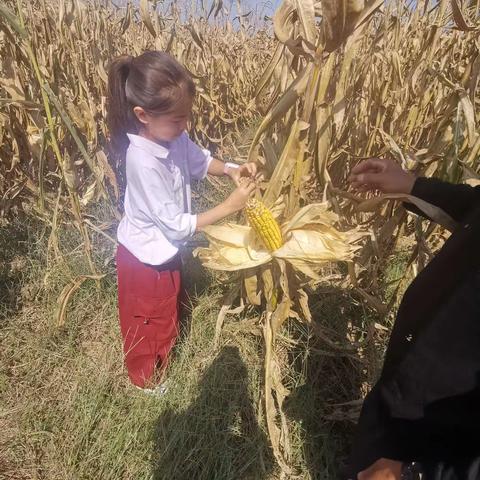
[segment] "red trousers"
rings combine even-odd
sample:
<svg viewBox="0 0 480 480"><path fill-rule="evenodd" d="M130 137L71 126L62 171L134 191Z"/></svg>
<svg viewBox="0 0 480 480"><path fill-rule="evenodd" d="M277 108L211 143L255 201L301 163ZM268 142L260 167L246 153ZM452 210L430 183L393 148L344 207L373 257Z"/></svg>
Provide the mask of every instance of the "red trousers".
<svg viewBox="0 0 480 480"><path fill-rule="evenodd" d="M143 264L123 246L119 244L116 258L118 282L118 300L121 331L124 345L125 362L129 377L132 383L140 387L144 387L154 382L154 374L166 367L170 351L174 344L178 334L179 316L179 300L181 285L181 262L179 256L166 264L158 266Z"/></svg>

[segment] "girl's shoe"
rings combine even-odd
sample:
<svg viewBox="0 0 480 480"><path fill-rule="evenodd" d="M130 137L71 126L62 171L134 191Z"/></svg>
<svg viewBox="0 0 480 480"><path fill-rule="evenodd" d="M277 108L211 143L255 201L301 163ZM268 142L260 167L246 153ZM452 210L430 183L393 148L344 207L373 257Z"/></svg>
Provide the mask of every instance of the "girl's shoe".
<svg viewBox="0 0 480 480"><path fill-rule="evenodd" d="M148 395L157 397L161 397L167 393L168 389L167 383L166 381L152 389L148 388L143 388L136 386L135 387L139 390Z"/></svg>

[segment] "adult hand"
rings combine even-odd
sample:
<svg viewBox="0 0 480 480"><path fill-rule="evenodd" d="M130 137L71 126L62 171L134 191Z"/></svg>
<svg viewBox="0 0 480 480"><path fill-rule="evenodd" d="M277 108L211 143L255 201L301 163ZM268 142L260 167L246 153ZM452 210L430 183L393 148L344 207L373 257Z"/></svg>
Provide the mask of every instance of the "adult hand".
<svg viewBox="0 0 480 480"><path fill-rule="evenodd" d="M390 159L371 158L363 161L353 168L350 176L349 181L354 189L360 191L374 191L378 190L384 193L399 193L410 194L413 188L416 178L413 174L403 170L399 164Z"/></svg>
<svg viewBox="0 0 480 480"><path fill-rule="evenodd" d="M367 469L359 473L356 480L401 480L402 463L397 461L383 458L378 460Z"/></svg>

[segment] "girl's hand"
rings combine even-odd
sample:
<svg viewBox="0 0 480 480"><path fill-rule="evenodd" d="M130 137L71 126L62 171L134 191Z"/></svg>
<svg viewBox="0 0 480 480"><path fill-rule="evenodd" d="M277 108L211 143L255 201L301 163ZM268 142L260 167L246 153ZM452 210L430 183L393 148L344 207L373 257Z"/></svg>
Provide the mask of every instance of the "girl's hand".
<svg viewBox="0 0 480 480"><path fill-rule="evenodd" d="M253 180L249 179L244 179L243 181L241 180L236 188L225 201L225 203L230 213L234 213L238 211L243 209L256 188L256 184Z"/></svg>
<svg viewBox="0 0 480 480"><path fill-rule="evenodd" d="M381 458L372 465L367 469L359 473L356 480L401 480L402 463L397 461L383 458Z"/></svg>
<svg viewBox="0 0 480 480"><path fill-rule="evenodd" d="M384 193L399 193L410 194L416 179L414 175L403 170L400 165L390 159L370 158L360 163L352 169L351 175L348 179L354 189L360 191L373 191L378 190Z"/></svg>
<svg viewBox="0 0 480 480"><path fill-rule="evenodd" d="M227 170L227 174L234 182L238 186L241 178L255 178L257 171L257 165L252 162L242 164L237 168L230 168Z"/></svg>

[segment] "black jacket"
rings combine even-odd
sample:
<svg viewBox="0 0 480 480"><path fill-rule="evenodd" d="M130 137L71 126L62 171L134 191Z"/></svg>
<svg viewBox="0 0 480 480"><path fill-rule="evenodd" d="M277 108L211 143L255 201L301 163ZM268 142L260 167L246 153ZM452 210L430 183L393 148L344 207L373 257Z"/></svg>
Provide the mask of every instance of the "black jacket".
<svg viewBox="0 0 480 480"><path fill-rule="evenodd" d="M458 226L432 261L414 280L404 295L390 339L381 377L364 402L350 460L347 478L356 478L356 474L382 457L408 462L419 461L423 466L426 480L480 480L480 188L445 183L434 179L418 178L411 194L443 209L457 222ZM406 206L411 210L421 214L411 205Z"/></svg>

